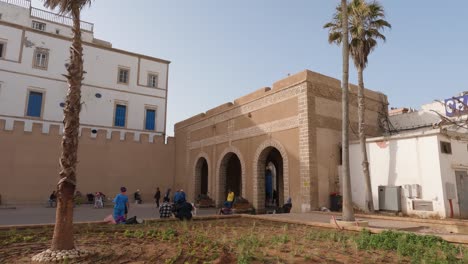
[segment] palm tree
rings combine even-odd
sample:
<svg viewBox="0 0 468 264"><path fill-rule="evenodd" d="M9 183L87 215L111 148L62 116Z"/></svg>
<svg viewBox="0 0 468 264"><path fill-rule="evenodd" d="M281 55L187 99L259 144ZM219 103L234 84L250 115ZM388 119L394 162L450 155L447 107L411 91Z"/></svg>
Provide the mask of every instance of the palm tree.
<svg viewBox="0 0 468 264"><path fill-rule="evenodd" d="M351 56L358 73L358 111L359 133L360 144L362 156L362 165L365 182L366 194L366 198L365 211L374 212L369 164L367 156L365 126L365 102L364 89L363 72L368 63L368 57L372 51L376 48L378 40L386 40L385 36L380 32L386 28L391 28L391 26L385 19L384 9L378 2L366 3L365 0L352 0L347 10L349 17L349 24L348 29L350 33L349 39L350 39L349 47ZM341 37L343 30L336 26L341 22L335 18L341 16L339 9L333 21L323 26L330 29L329 43L341 43Z"/></svg>
<svg viewBox="0 0 468 264"><path fill-rule="evenodd" d="M349 59L348 16L347 12L342 13L341 10L347 10L347 0L341 0L341 5L337 5L336 12L333 16L333 22L327 24L323 26L330 29L329 42L333 38L337 44L342 44L342 80L341 84L342 92L342 175L343 183L342 181L343 193L343 206L342 221L355 221L352 203L351 182L350 176L349 155L349 101L348 97L349 91Z"/></svg>
<svg viewBox="0 0 468 264"><path fill-rule="evenodd" d="M67 67L68 74L64 75L67 78L69 87L66 99L66 104L64 110L64 133L61 144L62 148L62 152L60 158L60 178L58 185L56 220L51 248L53 250L70 250L74 249L73 229L73 197L76 185L76 172L78 145L78 140L80 121L79 116L81 109L81 88L83 76L83 60L80 21L80 14L82 9L86 6L91 4L92 0L44 0L44 6L53 9L57 8L60 14L65 15L71 15L73 20L73 34L72 45L70 48L70 63Z"/></svg>

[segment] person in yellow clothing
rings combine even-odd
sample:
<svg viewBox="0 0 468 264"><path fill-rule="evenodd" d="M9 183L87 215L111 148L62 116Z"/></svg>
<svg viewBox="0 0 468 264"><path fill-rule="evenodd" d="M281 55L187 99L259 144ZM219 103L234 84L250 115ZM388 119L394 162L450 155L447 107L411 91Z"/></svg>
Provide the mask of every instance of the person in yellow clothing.
<svg viewBox="0 0 468 264"><path fill-rule="evenodd" d="M225 204L224 204L226 208L231 208L233 204L235 195L231 190L228 190L228 193L227 198Z"/></svg>

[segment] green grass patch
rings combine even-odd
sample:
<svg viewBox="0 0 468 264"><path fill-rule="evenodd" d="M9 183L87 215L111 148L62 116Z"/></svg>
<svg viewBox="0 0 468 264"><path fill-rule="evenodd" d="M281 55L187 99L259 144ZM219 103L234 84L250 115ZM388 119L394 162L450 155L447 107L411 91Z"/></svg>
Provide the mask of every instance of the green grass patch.
<svg viewBox="0 0 468 264"><path fill-rule="evenodd" d="M378 249L396 251L399 256L411 257L411 263L465 263L463 259L457 258L462 254L466 255L466 250L459 246L450 243L437 236L425 235L418 235L411 233L407 233L391 231L385 231L379 234L371 234L371 232L367 230L363 230L357 238L355 239L358 249L363 250Z"/></svg>

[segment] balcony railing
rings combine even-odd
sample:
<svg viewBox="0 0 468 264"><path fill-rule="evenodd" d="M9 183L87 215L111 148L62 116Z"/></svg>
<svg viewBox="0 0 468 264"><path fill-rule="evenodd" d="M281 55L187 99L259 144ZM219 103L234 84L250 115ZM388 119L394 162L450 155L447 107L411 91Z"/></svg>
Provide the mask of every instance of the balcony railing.
<svg viewBox="0 0 468 264"><path fill-rule="evenodd" d="M32 7L31 10L31 17L37 18L48 21L61 24L68 26L73 26L73 19L70 17L65 16L56 14L54 13ZM81 21L80 24L82 30L93 32L93 28L95 26L91 23L83 21Z"/></svg>
<svg viewBox="0 0 468 264"><path fill-rule="evenodd" d="M47 11L31 7L31 0L0 0L2 2L30 9L30 16L33 18L37 18L43 20L61 24L72 27L73 25L73 21L71 17L60 15ZM82 30L86 31L93 32L94 24L85 21L81 21L80 24Z"/></svg>

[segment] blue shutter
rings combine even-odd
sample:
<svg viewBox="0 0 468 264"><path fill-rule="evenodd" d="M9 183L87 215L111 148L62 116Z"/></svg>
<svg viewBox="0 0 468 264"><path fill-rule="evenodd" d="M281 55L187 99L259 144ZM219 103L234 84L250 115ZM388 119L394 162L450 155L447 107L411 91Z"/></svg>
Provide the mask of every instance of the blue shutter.
<svg viewBox="0 0 468 264"><path fill-rule="evenodd" d="M29 95L27 112L27 116L36 117L41 117L42 100L43 94L39 92L30 92Z"/></svg>
<svg viewBox="0 0 468 264"><path fill-rule="evenodd" d="M146 120L145 129L148 130L155 130L155 120L156 112L155 110L147 109L146 112Z"/></svg>
<svg viewBox="0 0 468 264"><path fill-rule="evenodd" d="M120 127L125 127L126 110L126 106L124 105L117 105L116 108L115 118L114 125Z"/></svg>

